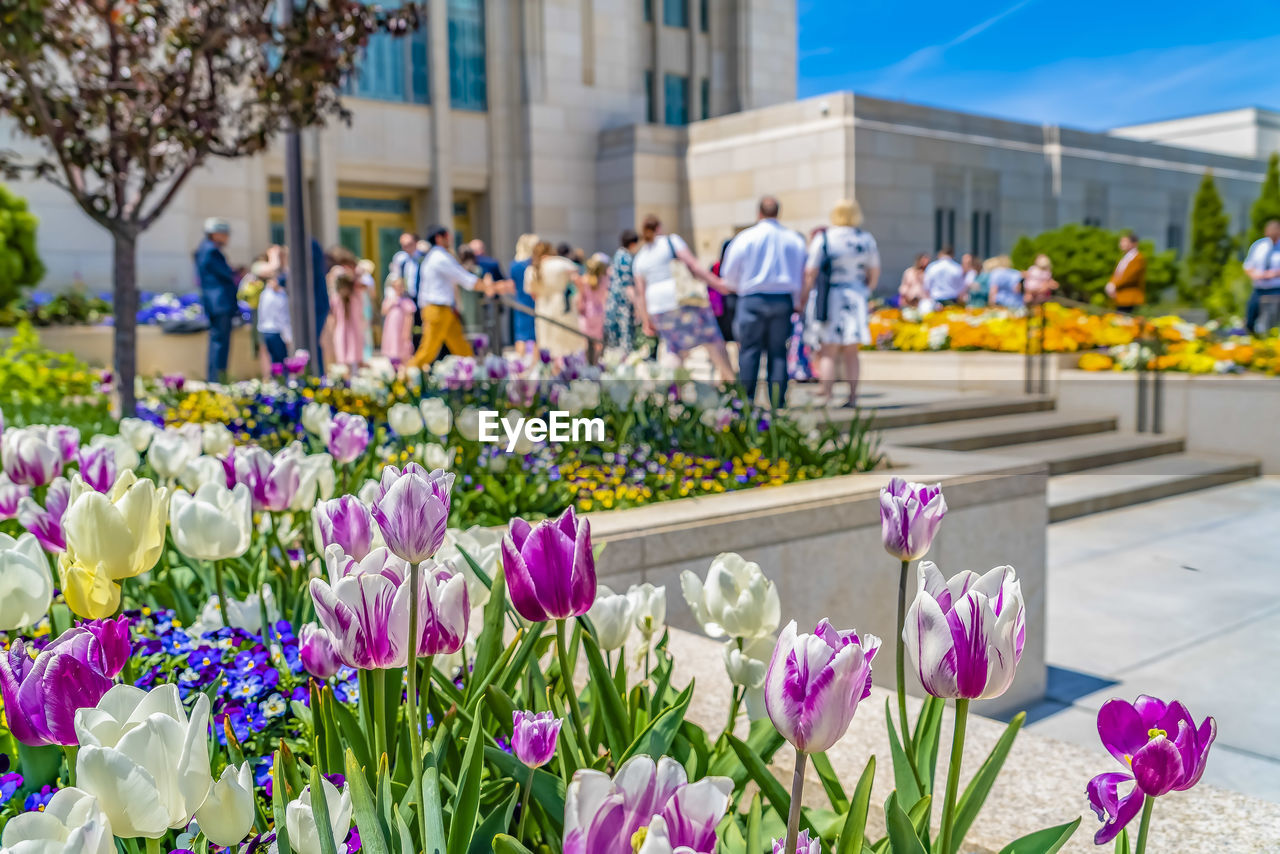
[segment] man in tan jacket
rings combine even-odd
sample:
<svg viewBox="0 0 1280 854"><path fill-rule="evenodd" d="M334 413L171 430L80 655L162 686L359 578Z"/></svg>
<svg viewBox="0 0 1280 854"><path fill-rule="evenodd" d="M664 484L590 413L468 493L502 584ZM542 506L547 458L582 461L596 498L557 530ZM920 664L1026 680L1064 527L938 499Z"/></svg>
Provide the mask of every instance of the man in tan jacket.
<svg viewBox="0 0 1280 854"><path fill-rule="evenodd" d="M1145 303L1146 275L1146 258L1138 251L1138 237L1131 232L1126 232L1120 237L1119 248L1123 254L1106 286L1106 293L1114 302L1117 311L1127 314L1133 313L1136 307Z"/></svg>

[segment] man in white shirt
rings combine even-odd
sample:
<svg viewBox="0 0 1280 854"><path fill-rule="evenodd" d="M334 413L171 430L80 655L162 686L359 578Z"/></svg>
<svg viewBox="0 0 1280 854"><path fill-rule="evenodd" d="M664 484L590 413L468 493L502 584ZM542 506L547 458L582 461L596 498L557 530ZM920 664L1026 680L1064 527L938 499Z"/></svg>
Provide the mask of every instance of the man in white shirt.
<svg viewBox="0 0 1280 854"><path fill-rule="evenodd" d="M926 269L924 275L924 287L931 301L939 306L958 305L967 291L964 269L954 258L954 250L949 246L944 246L938 253L937 257Z"/></svg>
<svg viewBox="0 0 1280 854"><path fill-rule="evenodd" d="M777 220L780 206L776 198L767 195L760 201L757 224L739 233L730 243L719 274L739 295L735 320L735 334L740 343L739 377L749 399L754 402L762 353L767 359L767 375L770 403L778 407L784 406L788 379L787 350L793 329L792 314L801 310L799 299L803 285L806 248L803 236L780 225Z"/></svg>
<svg viewBox="0 0 1280 854"><path fill-rule="evenodd" d="M1247 304L1245 327L1250 333L1254 332L1261 312L1261 301L1264 296L1280 296L1280 219L1274 219L1267 222L1264 228L1264 236L1252 244L1244 262L1244 268L1253 282L1253 289Z"/></svg>
<svg viewBox="0 0 1280 854"><path fill-rule="evenodd" d="M427 233L427 252L419 259L416 272L417 300L421 316L423 331L419 346L409 364L422 369L431 364L440 353L442 345L447 345L451 354L471 357L473 353L455 304L455 286L474 291L479 286L487 295L492 287L492 279L487 274L483 280L463 268L448 249L450 233L444 226L433 226Z"/></svg>

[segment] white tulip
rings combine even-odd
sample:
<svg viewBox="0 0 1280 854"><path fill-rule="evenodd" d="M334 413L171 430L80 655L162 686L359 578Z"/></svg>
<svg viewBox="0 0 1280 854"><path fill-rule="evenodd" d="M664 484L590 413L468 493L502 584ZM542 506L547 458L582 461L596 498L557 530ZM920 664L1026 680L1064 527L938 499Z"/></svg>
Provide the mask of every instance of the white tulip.
<svg viewBox="0 0 1280 854"><path fill-rule="evenodd" d="M447 529L443 544L434 557L438 564L449 567L455 572L462 572L466 580L471 608L481 608L489 599L490 589L475 573L470 564L462 555L463 550L492 581L501 566L501 545L504 533L503 529L493 529L480 526L474 526L465 530L454 528Z"/></svg>
<svg viewBox="0 0 1280 854"><path fill-rule="evenodd" d="M0 631L11 631L20 627L33 626L47 613L52 602L53 586L48 559L33 533L25 533L16 539L5 534L0 534Z"/></svg>
<svg viewBox="0 0 1280 854"><path fill-rule="evenodd" d="M194 455L198 455L202 452L204 427L201 423L188 422L176 427L167 427L165 432L181 435L188 443Z"/></svg>
<svg viewBox="0 0 1280 854"><path fill-rule="evenodd" d="M615 594L608 586L600 585L597 590L597 596L587 615L596 630L598 642L602 651L612 651L621 648L625 643L631 631L638 603L635 597L625 594Z"/></svg>
<svg viewBox="0 0 1280 854"><path fill-rule="evenodd" d="M150 422L137 418L124 418L119 422L118 429L119 435L129 442L137 453L145 452L159 428Z"/></svg>
<svg viewBox="0 0 1280 854"><path fill-rule="evenodd" d="M480 415L479 410L473 407L466 407L458 415L456 426L459 434L469 441L478 441L480 430Z"/></svg>
<svg viewBox="0 0 1280 854"><path fill-rule="evenodd" d="M183 707L176 684L168 683L147 692L125 683L111 688L94 708L80 708L75 715L75 729L80 745L76 769L78 786L97 799L116 836L124 838L162 838L169 829L184 828L207 797L212 783L208 750L209 698L201 692L189 718Z"/></svg>
<svg viewBox="0 0 1280 854"><path fill-rule="evenodd" d="M377 504L381 497L381 487L379 481L372 479L366 479L357 492L357 495L364 504L371 506Z"/></svg>
<svg viewBox="0 0 1280 854"><path fill-rule="evenodd" d="M424 419L418 408L409 403L398 403L389 408L387 416L390 427L397 435L403 438L408 438L421 433L424 427Z"/></svg>
<svg viewBox="0 0 1280 854"><path fill-rule="evenodd" d="M522 424L523 414L517 410L513 409L507 412L505 417L510 425L521 425L513 446L512 453L521 456L527 455L533 451L534 444L527 431L527 424Z"/></svg>
<svg viewBox="0 0 1280 854"><path fill-rule="evenodd" d="M208 423L203 426L202 435L202 448L204 453L215 457L224 455L234 446L234 435L226 426L220 423Z"/></svg>
<svg viewBox="0 0 1280 854"><path fill-rule="evenodd" d="M305 405L302 410L301 421L305 430L312 435L319 437L326 435L328 426L332 418L331 410L327 404L313 402Z"/></svg>
<svg viewBox="0 0 1280 854"><path fill-rule="evenodd" d="M120 436L103 434L97 434L90 439L89 444L92 448L106 447L110 448L117 466L117 470L134 469L139 465L140 457L132 444Z"/></svg>
<svg viewBox="0 0 1280 854"><path fill-rule="evenodd" d="M247 485L239 482L232 490L212 481L199 487L193 496L180 488L172 494L170 509L170 524L177 549L184 555L195 559L212 561L223 560L244 555L250 546L252 534L252 496Z"/></svg>
<svg viewBox="0 0 1280 854"><path fill-rule="evenodd" d="M649 643L655 635L661 634L665 626L666 604L666 586L656 587L648 582L638 585L632 585L628 591L628 597L632 599L635 605L634 620L636 627Z"/></svg>
<svg viewBox="0 0 1280 854"><path fill-rule="evenodd" d="M168 482L178 477L189 463L199 455L199 449L193 449L188 438L182 434L167 430L155 436L148 451L148 461L159 477Z"/></svg>
<svg viewBox="0 0 1280 854"><path fill-rule="evenodd" d="M216 483L224 486L227 481L225 468L220 460L211 456L201 455L188 462L178 477L180 484L189 492L196 492L204 483Z"/></svg>
<svg viewBox="0 0 1280 854"><path fill-rule="evenodd" d="M764 700L764 683L768 667L776 643L772 636L764 636L741 642L741 649L737 640L727 642L723 653L727 672L732 683L746 689L744 697L749 719L753 721L768 716Z"/></svg>
<svg viewBox="0 0 1280 854"><path fill-rule="evenodd" d="M204 803L194 814L200 829L210 841L220 846L230 847L242 842L252 828L255 818L253 769L247 761L238 766L228 765L218 780L214 782Z"/></svg>
<svg viewBox="0 0 1280 854"><path fill-rule="evenodd" d="M268 621L274 624L280 620L281 614L277 605L271 588L263 584L261 601L257 593L251 594L243 600L228 596L225 601L230 627L242 629L252 634L260 634L262 630L261 617L264 604ZM219 602L216 596L211 596L205 603L192 634L196 636L225 627L221 614Z"/></svg>
<svg viewBox="0 0 1280 854"><path fill-rule="evenodd" d="M41 811L20 813L9 820L0 839L0 851L4 854L115 854L116 848L110 821L93 796L79 788L67 787L57 791Z"/></svg>
<svg viewBox="0 0 1280 854"><path fill-rule="evenodd" d="M290 511L310 511L318 501L332 498L336 488L336 476L333 459L328 453L322 453L305 455L299 443L293 443L280 454L292 454L297 457L299 472L299 486L289 506Z"/></svg>
<svg viewBox="0 0 1280 854"><path fill-rule="evenodd" d="M418 452L422 465L429 471L440 469L448 470L452 468L453 453L437 443L426 442L421 445Z"/></svg>
<svg viewBox="0 0 1280 854"><path fill-rule="evenodd" d="M297 800L291 801L286 807L286 828L291 849L301 852L317 852L321 850L319 833L312 806L310 785L303 788ZM345 785L341 792L325 778L321 782L329 814L329 823L333 836L335 848L343 848L350 826L353 813L349 791Z"/></svg>
<svg viewBox="0 0 1280 854"><path fill-rule="evenodd" d="M705 582L687 569L681 576L682 593L695 618L709 636L717 638L723 636L751 638L774 634L780 622L780 603L775 584L765 577L758 564L747 561L735 553L722 553L712 560Z"/></svg>
<svg viewBox="0 0 1280 854"><path fill-rule="evenodd" d="M449 433L452 423L452 413L449 407L441 398L424 398L419 405L420 412L426 428L429 432L437 436L444 437Z"/></svg>

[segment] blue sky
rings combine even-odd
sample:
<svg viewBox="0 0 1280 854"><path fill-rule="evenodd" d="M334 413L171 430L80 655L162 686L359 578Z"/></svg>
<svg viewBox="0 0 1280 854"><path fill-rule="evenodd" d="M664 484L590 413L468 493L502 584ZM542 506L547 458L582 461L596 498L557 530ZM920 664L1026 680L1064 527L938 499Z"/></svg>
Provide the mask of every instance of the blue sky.
<svg viewBox="0 0 1280 854"><path fill-rule="evenodd" d="M1096 130L1134 123L1246 106L1280 107L1280 1L1271 0L959 0L799 0L799 88L801 97L845 90L1033 122L1046 122Z"/></svg>

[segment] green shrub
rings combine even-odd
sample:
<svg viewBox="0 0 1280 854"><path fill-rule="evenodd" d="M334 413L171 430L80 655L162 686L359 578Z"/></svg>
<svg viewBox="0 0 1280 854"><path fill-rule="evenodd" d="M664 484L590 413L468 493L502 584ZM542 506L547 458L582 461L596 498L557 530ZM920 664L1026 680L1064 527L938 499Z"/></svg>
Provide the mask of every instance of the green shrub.
<svg viewBox="0 0 1280 854"><path fill-rule="evenodd" d="M19 297L22 289L37 284L44 275L45 268L38 255L36 240L38 220L27 208L26 200L12 193L4 186L0 184L0 306L5 306Z"/></svg>
<svg viewBox="0 0 1280 854"><path fill-rule="evenodd" d="M1037 254L1047 254L1052 262L1054 277L1060 285L1059 293L1066 298L1101 306L1110 304L1104 290L1121 256L1117 241L1123 232L1078 224L1069 224L1033 237L1025 235L1019 238L1011 254L1014 265L1021 269L1029 268ZM1180 278L1180 270L1175 251L1171 250L1157 253L1150 241L1140 240L1139 248L1147 260L1147 292L1149 300L1168 288L1176 286Z"/></svg>

